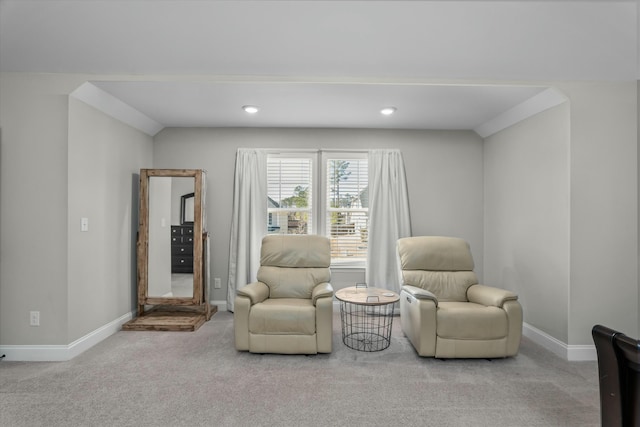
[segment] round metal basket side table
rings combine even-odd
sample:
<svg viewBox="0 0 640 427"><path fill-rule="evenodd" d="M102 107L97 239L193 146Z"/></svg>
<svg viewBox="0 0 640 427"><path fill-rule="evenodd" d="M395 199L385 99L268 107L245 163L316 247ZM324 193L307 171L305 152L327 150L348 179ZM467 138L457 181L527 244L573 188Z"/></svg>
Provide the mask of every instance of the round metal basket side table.
<svg viewBox="0 0 640 427"><path fill-rule="evenodd" d="M334 294L340 302L340 309L342 332L342 341L346 346L355 350L369 352L380 351L389 347L391 342L391 334L395 303L399 301L399 294L388 290L357 285L339 290Z"/></svg>

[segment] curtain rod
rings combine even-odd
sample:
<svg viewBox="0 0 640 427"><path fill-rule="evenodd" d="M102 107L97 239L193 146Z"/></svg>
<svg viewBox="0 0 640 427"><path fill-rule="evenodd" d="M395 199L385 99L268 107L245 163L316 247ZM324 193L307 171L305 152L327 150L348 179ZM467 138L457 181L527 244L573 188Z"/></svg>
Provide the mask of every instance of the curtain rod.
<svg viewBox="0 0 640 427"><path fill-rule="evenodd" d="M267 152L272 153L283 153L281 152L292 153L298 152L307 153L335 152L365 153L368 152L368 149L331 149L325 148L315 149L293 148L281 148L279 149L266 149Z"/></svg>

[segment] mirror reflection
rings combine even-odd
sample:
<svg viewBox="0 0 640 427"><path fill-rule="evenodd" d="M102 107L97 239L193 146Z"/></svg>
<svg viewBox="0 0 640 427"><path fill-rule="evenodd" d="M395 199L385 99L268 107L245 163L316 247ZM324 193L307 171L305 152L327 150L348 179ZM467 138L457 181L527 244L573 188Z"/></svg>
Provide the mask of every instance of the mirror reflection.
<svg viewBox="0 0 640 427"><path fill-rule="evenodd" d="M194 285L193 270L193 247L194 237L193 214L193 198L195 182L194 177L173 177L151 176L148 183L149 205L148 280L148 297L159 297L166 298L183 297L192 298ZM190 206L185 200L191 200Z"/></svg>

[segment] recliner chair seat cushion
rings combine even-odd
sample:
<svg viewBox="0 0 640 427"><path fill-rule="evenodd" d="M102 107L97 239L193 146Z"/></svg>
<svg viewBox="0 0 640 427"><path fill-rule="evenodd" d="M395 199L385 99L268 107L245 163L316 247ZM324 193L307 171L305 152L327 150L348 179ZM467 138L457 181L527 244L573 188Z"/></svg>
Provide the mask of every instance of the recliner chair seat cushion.
<svg viewBox="0 0 640 427"><path fill-rule="evenodd" d="M508 332L508 320L505 311L498 307L488 306L467 302L442 302L438 304L437 317L437 336L442 338L484 340L498 339L506 337Z"/></svg>
<svg viewBox="0 0 640 427"><path fill-rule="evenodd" d="M316 333L316 311L311 299L279 298L274 299L268 299L263 302L253 306L250 312L249 319L249 331L254 334L271 335L312 335Z"/></svg>

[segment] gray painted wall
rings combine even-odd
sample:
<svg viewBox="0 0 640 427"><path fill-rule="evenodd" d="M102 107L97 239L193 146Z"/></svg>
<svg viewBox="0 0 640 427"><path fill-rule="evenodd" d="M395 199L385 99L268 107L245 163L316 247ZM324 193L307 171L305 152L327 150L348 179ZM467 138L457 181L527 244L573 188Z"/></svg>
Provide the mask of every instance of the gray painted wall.
<svg viewBox="0 0 640 427"><path fill-rule="evenodd" d="M480 278L482 274L483 259L482 140L472 131L409 131L334 129L221 129L199 128L166 128L154 137L154 168L199 168L207 170L207 207L208 227L211 237L211 276L221 278L224 285L222 290L212 289L212 300L226 301L226 287L228 272L229 231L231 227L231 212L236 149L241 147L284 148L362 149L375 148L399 148L403 154L408 182L413 234L453 235L465 238L470 242ZM337 270L332 271L332 283L336 289L364 281L364 271L355 269Z"/></svg>
<svg viewBox="0 0 640 427"><path fill-rule="evenodd" d="M75 305L91 303L69 295L72 288L68 268L81 268L82 261L71 257L68 248L78 219L70 219L70 210L78 201L69 199L69 161L79 155L69 145L69 93L89 79L131 80L142 76L89 76L84 75L4 73L0 75L0 126L2 130L0 177L0 345L67 345L84 332L69 326L69 318L86 323L88 331L116 319L136 304L131 298L130 258L114 257L116 264L99 266L106 271L114 266L128 272L100 285L91 297L95 304L108 304L110 310L93 312ZM569 97L570 175L570 279L567 310L567 344L591 345L590 328L595 323L604 323L637 337L640 324L638 317L638 154L637 150L638 92L636 81L620 83L600 82L556 83L557 87ZM468 238L479 268L484 267L482 142L471 132L343 130L167 129L155 137L152 164L139 164L133 170L143 167L201 168L208 169L209 230L216 241L212 249L213 275L226 278L231 192L235 149L240 146L345 148L398 147L404 154L409 182L414 234L450 234ZM126 238L102 241L104 253L126 253L132 242ZM126 217L108 212L120 221L105 225L104 232L120 235L132 224ZM125 172L122 186L108 187L98 191L124 192L117 199L131 197L132 171ZM102 148L120 160L132 154L128 148L115 145ZM29 310L41 311L41 327L29 327ZM486 278L499 276L496 272L487 270L480 273ZM212 298L224 301L224 291L215 291ZM97 149L86 156L97 160L101 155ZM104 194L96 194L96 204L104 200ZM111 284L126 280L125 287ZM358 276L349 272L349 282ZM85 279L76 286L86 286Z"/></svg>
<svg viewBox="0 0 640 427"><path fill-rule="evenodd" d="M0 79L0 125L2 129L2 152L0 170L0 204L1 208L0 231L0 343L13 345L26 344L50 345L68 343L67 240L67 189L68 95L79 83L75 78L67 76L16 74L2 75ZM29 327L29 313L32 309L40 311L40 327Z"/></svg>
<svg viewBox="0 0 640 427"><path fill-rule="evenodd" d="M571 239L568 343L578 345L593 344L591 329L595 324L600 323L638 337L638 237L637 220L638 216L637 157L637 89L634 81L623 83L569 83L558 85L559 89L568 96L570 104L570 178L571 186L570 231Z"/></svg>
<svg viewBox="0 0 640 427"><path fill-rule="evenodd" d="M523 307L526 323L567 343L569 321L567 309L570 286L569 257L569 189L569 107L566 103L536 115L485 139L484 161L485 167L485 282L516 292Z"/></svg>
<svg viewBox="0 0 640 427"><path fill-rule="evenodd" d="M517 286L525 309L525 322L570 346L592 345L591 328L599 323L638 337L639 312L638 265L638 212L637 91L636 82L618 83L591 83L557 83L556 88L567 96L568 103L528 119L485 140L485 278L500 281L502 287Z"/></svg>
<svg viewBox="0 0 640 427"><path fill-rule="evenodd" d="M133 173L151 164L152 138L68 97L87 77L72 75L40 75L9 73L0 77L0 125L2 129L2 141L0 202L2 209L0 221L1 246L0 271L0 345L54 345L67 344L132 310L132 229L131 206L138 200L133 198ZM29 313L40 310L40 327L29 327ZM80 217L90 217L90 232L80 234Z"/></svg>
<svg viewBox="0 0 640 427"><path fill-rule="evenodd" d="M152 138L71 97L69 103L68 186L68 296L69 342L73 341L131 311L132 301L135 297L135 238L137 230L138 184L140 168L151 166L152 150ZM80 232L80 220L83 216L89 219L89 232Z"/></svg>

